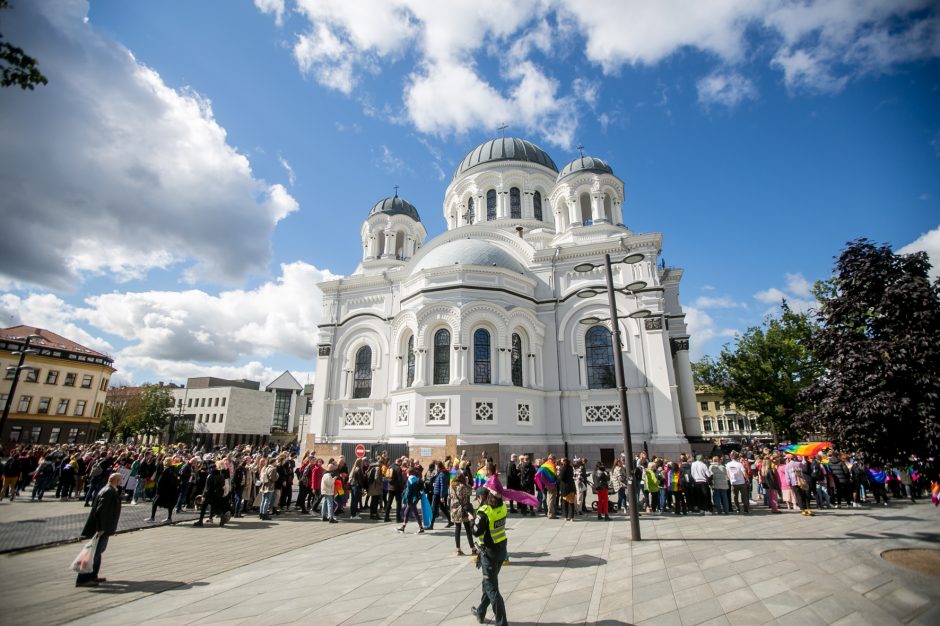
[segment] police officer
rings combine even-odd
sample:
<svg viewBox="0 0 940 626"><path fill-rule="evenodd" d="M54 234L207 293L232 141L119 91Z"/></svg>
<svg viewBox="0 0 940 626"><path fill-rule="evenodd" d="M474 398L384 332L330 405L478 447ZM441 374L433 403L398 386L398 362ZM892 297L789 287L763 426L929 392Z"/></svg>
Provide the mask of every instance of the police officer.
<svg viewBox="0 0 940 626"><path fill-rule="evenodd" d="M497 626L508 626L504 602L499 590L498 581L498 574L507 556L507 540L505 527L507 510L502 498L495 492L482 487L481 491L486 489L486 502L477 510L473 524L473 534L479 538L480 549L477 567L482 569L483 578L482 585L482 597L478 606L470 608L479 623L484 623L488 606L492 605Z"/></svg>

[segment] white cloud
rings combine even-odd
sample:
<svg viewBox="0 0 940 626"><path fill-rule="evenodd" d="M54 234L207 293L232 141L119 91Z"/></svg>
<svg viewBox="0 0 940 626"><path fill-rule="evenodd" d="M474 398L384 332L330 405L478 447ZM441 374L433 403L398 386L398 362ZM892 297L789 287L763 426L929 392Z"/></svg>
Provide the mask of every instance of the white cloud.
<svg viewBox="0 0 940 626"><path fill-rule="evenodd" d="M786 273L785 276L787 292L799 297L810 297L812 294L812 289L813 285L800 273Z"/></svg>
<svg viewBox="0 0 940 626"><path fill-rule="evenodd" d="M334 274L302 262L281 264L281 276L250 290L231 290L213 294L195 289L180 291L115 292L87 297L82 306L73 306L52 294L20 296L8 293L0 296L0 318L13 324L21 323L46 328L90 347L112 354L117 368L130 378L150 372L170 381L194 375L216 375L256 377L259 370L272 368L260 364L261 360L284 354L314 362L317 330L321 314L322 297L316 283L334 278ZM110 340L89 332L86 327L114 338Z"/></svg>
<svg viewBox="0 0 940 626"><path fill-rule="evenodd" d="M735 301L733 298L726 296L715 297L701 296L694 301L694 306L701 309L716 308L748 308L745 303Z"/></svg>
<svg viewBox="0 0 940 626"><path fill-rule="evenodd" d="M732 108L745 100L758 98L758 92L752 81L735 72L717 71L697 81L698 102L706 106L719 105Z"/></svg>
<svg viewBox="0 0 940 626"><path fill-rule="evenodd" d="M279 154L278 159L280 164L287 174L288 176L288 183L293 187L296 182L296 176L294 171L292 167L288 161L283 156Z"/></svg>
<svg viewBox="0 0 940 626"><path fill-rule="evenodd" d="M940 275L940 225L938 227L923 234L912 242L898 249L896 253L907 254L920 251L926 252L932 265L929 274L930 280L937 280Z"/></svg>
<svg viewBox="0 0 940 626"><path fill-rule="evenodd" d="M788 297L784 292L777 288L770 288L756 293L754 296L758 301L767 304L779 304L784 299Z"/></svg>
<svg viewBox="0 0 940 626"><path fill-rule="evenodd" d="M448 3L428 0L297 0L298 9L309 25L298 37L293 53L301 70L325 86L350 95L365 74L379 74L385 66L404 60L410 64L403 92L405 118L422 132L438 134L461 133L473 129L489 129L509 119L557 144L567 147L576 130L579 115L573 101L595 107L596 92L573 85L568 93L559 87L543 59L562 60L583 44L582 54L605 73L616 73L625 65L654 65L686 51L698 52L724 69L712 71L697 83L701 103L732 106L757 97L757 87L738 70L746 63L766 62L783 73L783 81L790 90L837 91L855 76L887 71L901 62L940 56L940 21L933 0L719 0L689 3L684 0L598 0L587 5L575 0L456 0ZM498 60L498 77L482 71L484 57Z"/></svg>
<svg viewBox="0 0 940 626"><path fill-rule="evenodd" d="M156 72L138 62L126 48L94 30L85 20L88 4L74 0L21 4L4 16L4 33L40 59L49 84L33 92L0 89L0 163L0 210L8 236L0 250L0 272L10 280L64 290L74 289L86 275L108 274L119 280L143 277L150 269L188 263L189 277L229 284L241 281L247 275L264 273L271 258L270 237L276 224L298 206L282 187L254 178L248 159L227 144L226 132L215 120L209 100L189 89L170 89Z"/></svg>
<svg viewBox="0 0 940 626"><path fill-rule="evenodd" d="M380 145L381 154L378 159L378 165L384 170L389 173L396 173L410 171L407 167L404 160L397 156L385 145Z"/></svg>
<svg viewBox="0 0 940 626"><path fill-rule="evenodd" d="M254 0L255 6L264 13L274 15L275 19L275 23L280 27L283 23L283 19L285 11L285 0Z"/></svg>
<svg viewBox="0 0 940 626"><path fill-rule="evenodd" d="M273 368L258 361L250 361L241 365L207 365L137 356L119 356L120 364L124 369L119 370L112 379L112 385L129 385L160 381L184 383L187 378L194 377L209 376L233 380L245 379L258 381L262 384L262 388L282 374L284 370ZM295 370L290 373L303 385L315 380L315 371L299 372Z"/></svg>

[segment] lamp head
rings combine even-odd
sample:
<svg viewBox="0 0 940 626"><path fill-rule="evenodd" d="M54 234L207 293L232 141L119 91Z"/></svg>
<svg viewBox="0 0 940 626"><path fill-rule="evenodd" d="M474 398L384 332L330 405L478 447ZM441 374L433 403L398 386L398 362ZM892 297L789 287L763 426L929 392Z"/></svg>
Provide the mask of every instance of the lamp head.
<svg viewBox="0 0 940 626"><path fill-rule="evenodd" d="M628 317L637 319L642 318L647 318L652 316L652 312L646 309L640 309L628 315Z"/></svg>
<svg viewBox="0 0 940 626"><path fill-rule="evenodd" d="M641 290L647 287L647 283L641 280L639 281L635 281L628 284L624 287L625 290L633 292Z"/></svg>
<svg viewBox="0 0 940 626"><path fill-rule="evenodd" d="M584 273L592 271L598 267L598 265L588 262L584 262L586 263L581 263L577 265L572 269L577 272Z"/></svg>
<svg viewBox="0 0 940 626"><path fill-rule="evenodd" d="M579 320L579 323L586 325L592 325L597 324L603 321L602 319L595 316L590 316Z"/></svg>
<svg viewBox="0 0 940 626"><path fill-rule="evenodd" d="M596 290L591 288L586 288L579 291L575 294L580 298L591 298L601 293Z"/></svg>
<svg viewBox="0 0 940 626"><path fill-rule="evenodd" d="M630 264L634 264L639 262L644 259L644 255L640 253L634 253L629 255L622 260L622 263Z"/></svg>

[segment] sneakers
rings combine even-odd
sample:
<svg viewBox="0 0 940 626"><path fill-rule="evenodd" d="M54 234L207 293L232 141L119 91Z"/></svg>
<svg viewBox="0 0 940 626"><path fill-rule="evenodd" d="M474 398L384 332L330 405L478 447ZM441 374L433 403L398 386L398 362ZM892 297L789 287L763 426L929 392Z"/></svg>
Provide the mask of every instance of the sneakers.
<svg viewBox="0 0 940 626"><path fill-rule="evenodd" d="M424 528L419 528L419 530L414 534L424 534L425 530Z"/></svg>
<svg viewBox="0 0 940 626"><path fill-rule="evenodd" d="M465 552L464 554L461 549L457 549L455 555L456 556L465 556Z"/></svg>
<svg viewBox="0 0 940 626"><path fill-rule="evenodd" d="M479 611L477 607L471 607L470 611L472 615L476 617L478 623L483 624L485 623L485 612Z"/></svg>
<svg viewBox="0 0 940 626"><path fill-rule="evenodd" d="M151 517L146 519L145 522L149 523L153 523L156 521L155 518Z"/></svg>
<svg viewBox="0 0 940 626"><path fill-rule="evenodd" d="M404 533L405 529L405 526L401 526L401 527L396 528L397 532L402 533Z"/></svg>

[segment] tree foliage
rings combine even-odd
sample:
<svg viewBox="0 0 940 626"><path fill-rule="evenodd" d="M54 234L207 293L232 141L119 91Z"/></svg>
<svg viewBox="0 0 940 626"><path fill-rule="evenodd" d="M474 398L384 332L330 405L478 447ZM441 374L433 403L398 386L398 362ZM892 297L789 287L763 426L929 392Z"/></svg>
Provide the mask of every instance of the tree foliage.
<svg viewBox="0 0 940 626"><path fill-rule="evenodd" d="M723 392L725 400L733 403L741 410L757 413L762 427L772 431L775 440L785 439L796 440L798 433L793 420L804 409L798 393L815 379L819 370L808 346L815 327L809 315L793 312L785 301L781 304L781 316L770 317L760 326L749 328L737 338L737 344L733 348L726 345L717 361L703 360L699 365L701 380Z"/></svg>
<svg viewBox="0 0 940 626"><path fill-rule="evenodd" d="M693 379L695 386L703 386L718 389L723 389L726 385L727 379L725 370L721 368L720 363L708 356L704 356L698 361L691 363Z"/></svg>
<svg viewBox="0 0 940 626"><path fill-rule="evenodd" d="M2 77L0 83L3 87L18 86L25 90L33 90L36 85L49 83L46 77L39 71L37 61L25 53L22 49L7 42L0 41L0 69L2 69ZM7 0L0 0L0 10L11 8Z"/></svg>
<svg viewBox="0 0 940 626"><path fill-rule="evenodd" d="M865 239L849 242L836 263L836 277L817 288L822 304L817 315L820 327L810 344L826 373L806 389L801 398L809 405L798 420L804 428L824 432L843 450L863 453L874 464L905 460L912 454L925 457L940 453L940 427L937 416L940 381L940 281L930 282L928 275L930 265L926 254L896 255L886 246L877 246Z"/></svg>
<svg viewBox="0 0 940 626"><path fill-rule="evenodd" d="M136 433L154 435L159 433L165 429L169 423L174 402L170 388L164 386L151 384L144 386L140 396L139 410L134 421L134 429Z"/></svg>

